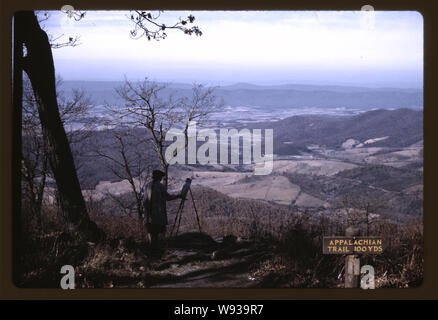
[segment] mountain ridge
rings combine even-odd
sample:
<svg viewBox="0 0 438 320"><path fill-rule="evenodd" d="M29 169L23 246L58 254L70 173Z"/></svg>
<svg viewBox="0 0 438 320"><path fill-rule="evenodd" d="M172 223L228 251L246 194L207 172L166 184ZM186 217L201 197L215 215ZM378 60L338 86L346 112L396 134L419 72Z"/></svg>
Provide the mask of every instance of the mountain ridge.
<svg viewBox="0 0 438 320"><path fill-rule="evenodd" d="M377 88L338 86L329 86L294 84L267 86L239 83L234 85L216 87L215 94L218 98L222 98L226 105L235 106L247 106L275 108L303 108L307 107L328 108L342 107L369 110L375 108L423 108L423 91L418 89ZM115 88L122 85L122 81L118 82L114 81L107 82L97 81L64 81L60 88L67 95L74 89L82 89L91 96L93 103L97 105L107 104L122 105L123 101L115 92ZM172 95L176 98L191 95L191 84L170 84L163 92L164 96Z"/></svg>

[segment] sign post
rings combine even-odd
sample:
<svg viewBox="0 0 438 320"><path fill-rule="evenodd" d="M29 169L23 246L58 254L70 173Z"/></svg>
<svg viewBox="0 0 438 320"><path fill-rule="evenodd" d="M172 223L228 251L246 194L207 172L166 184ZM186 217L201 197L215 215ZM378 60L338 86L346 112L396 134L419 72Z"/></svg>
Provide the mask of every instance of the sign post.
<svg viewBox="0 0 438 320"><path fill-rule="evenodd" d="M360 255L369 254L381 254L383 251L383 240L379 237L367 237L359 236L359 229L354 227L348 227L345 232L345 236L341 236L323 237L323 254L341 254L346 255L344 268L345 272L345 288L358 288L360 283Z"/></svg>
<svg viewBox="0 0 438 320"><path fill-rule="evenodd" d="M346 255L345 264L345 288L359 288L360 264L360 257L354 254ZM345 234L346 237L353 237L353 239L359 235L359 230L356 228L350 227L346 229Z"/></svg>

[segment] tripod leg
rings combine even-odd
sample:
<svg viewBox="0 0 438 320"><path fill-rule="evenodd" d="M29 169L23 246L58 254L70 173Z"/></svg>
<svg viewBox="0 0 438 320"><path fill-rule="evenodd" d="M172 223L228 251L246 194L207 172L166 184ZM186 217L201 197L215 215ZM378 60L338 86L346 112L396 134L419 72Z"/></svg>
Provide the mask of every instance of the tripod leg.
<svg viewBox="0 0 438 320"><path fill-rule="evenodd" d="M189 191L191 196L192 202L196 215L198 225L199 229L200 234L202 232L201 229L199 217L195 204L191 189L190 187Z"/></svg>
<svg viewBox="0 0 438 320"><path fill-rule="evenodd" d="M178 224L175 235L175 237L178 233L181 221L183 208L184 208L184 203L183 203L180 211Z"/></svg>
<svg viewBox="0 0 438 320"><path fill-rule="evenodd" d="M171 238L172 236L178 219L178 217L180 214L184 205L184 203L185 199L182 199L178 208L176 214L174 222L170 235Z"/></svg>

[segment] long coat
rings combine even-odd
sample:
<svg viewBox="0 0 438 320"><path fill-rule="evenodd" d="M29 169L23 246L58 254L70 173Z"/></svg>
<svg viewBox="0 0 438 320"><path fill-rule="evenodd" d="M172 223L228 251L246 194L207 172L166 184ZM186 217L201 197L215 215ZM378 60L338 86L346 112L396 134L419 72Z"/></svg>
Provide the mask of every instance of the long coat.
<svg viewBox="0 0 438 320"><path fill-rule="evenodd" d="M168 223L166 207L166 201L177 199L179 195L172 195L168 193L164 185L157 181L153 181L148 183L145 187L144 194L144 201L143 203L145 215L145 223L155 224L162 225L167 225Z"/></svg>

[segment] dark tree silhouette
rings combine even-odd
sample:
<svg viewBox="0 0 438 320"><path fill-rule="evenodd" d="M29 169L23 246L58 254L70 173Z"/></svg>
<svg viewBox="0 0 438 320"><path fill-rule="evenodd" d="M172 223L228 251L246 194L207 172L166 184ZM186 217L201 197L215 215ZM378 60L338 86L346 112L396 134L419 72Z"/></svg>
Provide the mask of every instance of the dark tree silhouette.
<svg viewBox="0 0 438 320"><path fill-rule="evenodd" d="M47 150L41 129L41 124L39 119L37 103L35 99L29 79L25 77L23 84L22 119L22 143L21 148L22 158L21 162L22 176L22 186L23 198L27 203L27 211L32 214L32 218L36 219L38 231L43 231L43 226L41 217L43 200L45 193L46 182L48 177L53 178L48 163L48 154ZM95 121L87 120L91 106L91 102L88 96L81 90L72 90L72 97L68 98L64 95L63 91L57 90L57 97L61 120L65 129L70 145L75 144L79 144L89 137L92 131L95 127ZM75 161L76 169L79 169L82 164L77 156L82 152L72 149L73 155ZM58 89L63 80L57 78L56 85Z"/></svg>
<svg viewBox="0 0 438 320"><path fill-rule="evenodd" d="M23 43L26 50L24 55L23 47L14 47L18 60L14 60L14 71L18 73L24 70L30 79L36 102L43 135L47 151L47 155L57 186L61 208L65 221L66 232L74 232L87 239L97 239L101 237L102 233L93 222L89 219L76 171L68 139L61 120L57 99L55 73L50 41L46 33L41 29L34 11L21 11L14 16L16 27L21 29L13 35L21 38L16 40ZM15 83L14 91L22 91L22 84Z"/></svg>

